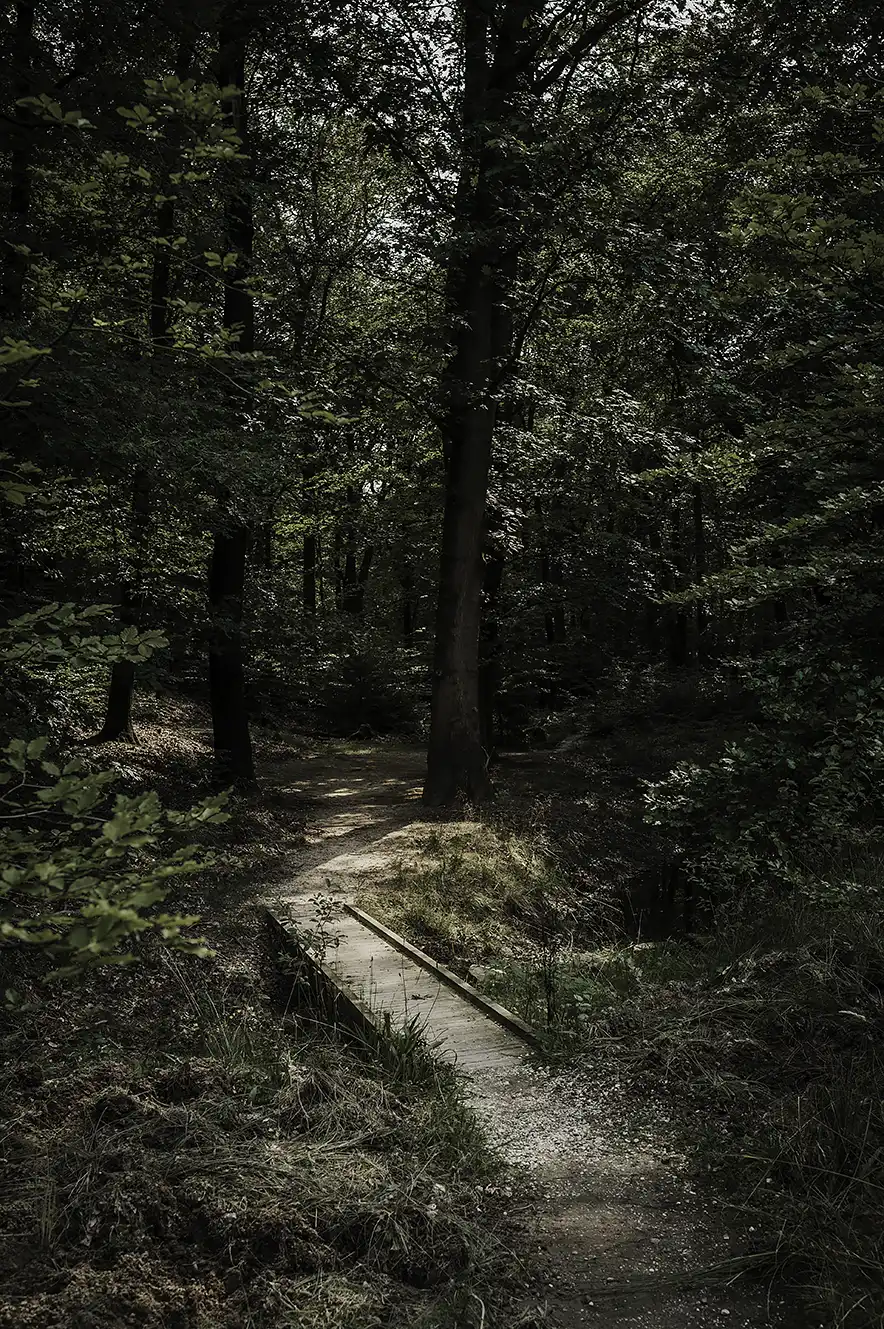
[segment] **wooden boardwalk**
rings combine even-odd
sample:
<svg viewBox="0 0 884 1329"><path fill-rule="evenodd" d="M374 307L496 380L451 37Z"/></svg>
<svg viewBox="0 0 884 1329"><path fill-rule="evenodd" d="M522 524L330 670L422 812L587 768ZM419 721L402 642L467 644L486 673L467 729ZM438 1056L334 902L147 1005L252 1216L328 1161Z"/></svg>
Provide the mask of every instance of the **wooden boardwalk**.
<svg viewBox="0 0 884 1329"><path fill-rule="evenodd" d="M336 981L377 1015L388 1015L394 1027L402 1028L413 1022L438 1057L470 1075L513 1072L523 1063L529 1050L523 1039L494 1021L436 974L412 960L351 915L344 913L323 925L323 938L318 948ZM310 900L287 900L286 913L301 934L317 932Z"/></svg>

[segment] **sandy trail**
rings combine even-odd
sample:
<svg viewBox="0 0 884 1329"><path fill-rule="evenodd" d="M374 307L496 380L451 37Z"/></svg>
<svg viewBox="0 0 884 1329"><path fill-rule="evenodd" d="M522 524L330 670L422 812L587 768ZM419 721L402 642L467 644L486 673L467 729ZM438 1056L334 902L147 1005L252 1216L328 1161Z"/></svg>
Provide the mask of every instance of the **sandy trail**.
<svg viewBox="0 0 884 1329"><path fill-rule="evenodd" d="M790 1315L761 1288L729 1280L722 1268L745 1247L745 1234L730 1230L715 1196L697 1189L663 1102L635 1104L610 1064L555 1072L529 1056L515 1073L485 1076L466 1085L495 1147L518 1169L523 1188L530 1195L531 1235L543 1272L550 1323L563 1329L635 1326L640 1329L760 1329L807 1323ZM415 851L415 839L439 820L420 806L422 753L380 746L343 754L317 754L286 763L283 784L290 792L312 799L305 849L299 853L293 876L273 892L277 902L294 901L316 893L351 899L369 882Z"/></svg>

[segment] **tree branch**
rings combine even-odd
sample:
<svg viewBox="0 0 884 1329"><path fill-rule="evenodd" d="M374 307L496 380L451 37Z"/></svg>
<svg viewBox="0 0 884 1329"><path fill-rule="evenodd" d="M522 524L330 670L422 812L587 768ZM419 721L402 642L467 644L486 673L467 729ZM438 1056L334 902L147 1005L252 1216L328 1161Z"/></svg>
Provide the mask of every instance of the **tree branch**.
<svg viewBox="0 0 884 1329"><path fill-rule="evenodd" d="M592 50L619 24L625 20L634 17L649 6L651 0L639 0L638 3L624 4L613 10L588 27L534 84L535 93L542 94L548 91L568 70L573 68Z"/></svg>

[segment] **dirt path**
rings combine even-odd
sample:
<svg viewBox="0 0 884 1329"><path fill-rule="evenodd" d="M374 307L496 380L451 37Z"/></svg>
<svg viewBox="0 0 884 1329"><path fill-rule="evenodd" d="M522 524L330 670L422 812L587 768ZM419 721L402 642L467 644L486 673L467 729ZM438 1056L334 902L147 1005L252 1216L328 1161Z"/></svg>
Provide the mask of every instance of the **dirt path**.
<svg viewBox="0 0 884 1329"><path fill-rule="evenodd" d="M531 1237L537 1247L552 1324L567 1329L631 1325L643 1329L762 1329L799 1323L756 1287L745 1287L727 1279L726 1264L744 1248L745 1235L729 1231L714 1196L698 1192L663 1103L634 1103L618 1080L616 1066L554 1072L530 1059L515 1072L484 1079L468 1089L495 1145L518 1170L531 1197ZM274 892L276 900L323 893L348 897L413 849L416 835L431 823L419 801L422 754L402 749L376 748L345 754L319 754L286 763L282 785L315 801L307 826L307 847L299 856L293 877Z"/></svg>

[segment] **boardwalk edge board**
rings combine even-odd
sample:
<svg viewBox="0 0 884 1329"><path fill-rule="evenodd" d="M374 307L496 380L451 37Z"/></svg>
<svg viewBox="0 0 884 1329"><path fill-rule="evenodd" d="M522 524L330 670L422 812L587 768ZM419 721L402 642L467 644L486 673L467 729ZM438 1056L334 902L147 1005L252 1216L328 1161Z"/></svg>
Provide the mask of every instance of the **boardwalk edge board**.
<svg viewBox="0 0 884 1329"><path fill-rule="evenodd" d="M522 1019L498 1003L485 996L476 988L384 924L355 905L344 902L344 910L391 946L405 955L419 966L432 972L442 981L457 991L464 999L486 1015L535 1048L539 1048L542 1044L538 1033Z"/></svg>
<svg viewBox="0 0 884 1329"><path fill-rule="evenodd" d="M389 1019L375 1013L334 975L312 948L302 941L295 926L277 917L270 908L265 908L265 917L272 939L278 951L284 951L297 962L290 975L293 985L306 993L311 1004L322 1012L323 1017L330 1025L344 1029L382 1057L396 1059L396 1053L390 1041Z"/></svg>

